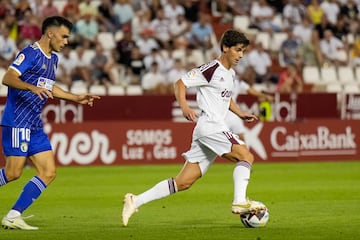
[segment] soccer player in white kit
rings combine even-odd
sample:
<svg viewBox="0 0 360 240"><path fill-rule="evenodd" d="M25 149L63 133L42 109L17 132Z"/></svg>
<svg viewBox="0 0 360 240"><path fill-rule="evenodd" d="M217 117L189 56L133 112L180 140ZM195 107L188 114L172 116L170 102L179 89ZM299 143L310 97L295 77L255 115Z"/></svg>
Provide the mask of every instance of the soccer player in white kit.
<svg viewBox="0 0 360 240"><path fill-rule="evenodd" d="M220 41L221 56L197 68L191 70L181 77L175 84L174 89L176 98L181 108L185 118L196 123L193 133L191 148L182 155L186 160L182 169L176 177L163 180L143 193L136 195L129 193L125 194L122 216L122 222L124 226L127 226L129 219L138 209L142 205L154 200L161 199L177 192L185 190L189 188L201 177L207 172L218 155L236 163L233 173L234 187L234 197L232 205L232 212L235 214L242 214L257 210L261 207L254 202L247 199L246 191L250 176L250 171L254 158L244 143L237 135L231 132L225 122L225 117L229 109L233 112L240 118L249 121L258 120L255 115L247 113L241 111L232 98L232 91L234 87L235 76L235 72L231 67L236 65L243 56L249 42L245 35L235 30L230 29L225 32ZM197 103L202 113L199 114L187 104L186 91L190 87L197 87Z"/></svg>

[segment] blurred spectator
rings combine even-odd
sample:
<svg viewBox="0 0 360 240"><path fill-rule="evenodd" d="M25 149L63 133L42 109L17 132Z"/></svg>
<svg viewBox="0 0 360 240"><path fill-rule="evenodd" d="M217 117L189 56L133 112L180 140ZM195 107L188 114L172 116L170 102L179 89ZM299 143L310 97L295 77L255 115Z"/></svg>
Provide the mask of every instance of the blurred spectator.
<svg viewBox="0 0 360 240"><path fill-rule="evenodd" d="M165 4L160 0L150 0L148 1L144 1L143 3L143 7L141 7L145 10L149 10L150 12L150 21L156 18L158 10L163 9L163 8Z"/></svg>
<svg viewBox="0 0 360 240"><path fill-rule="evenodd" d="M320 0L311 0L311 3L307 6L307 10L312 24L316 26L320 25L321 24L324 13L324 12L320 5Z"/></svg>
<svg viewBox="0 0 360 240"><path fill-rule="evenodd" d="M292 32L296 39L298 39L300 44L307 42L311 39L311 35L313 30L313 26L310 21L309 17L305 17L304 19L303 17L301 24L296 24L293 29Z"/></svg>
<svg viewBox="0 0 360 240"><path fill-rule="evenodd" d="M333 34L334 32L334 36L341 40L346 44L347 42L347 36L350 32L350 23L346 21L346 17L341 15L337 19L336 25L335 23Z"/></svg>
<svg viewBox="0 0 360 240"><path fill-rule="evenodd" d="M292 29L287 29L286 32L287 33L287 37L282 43L280 47L280 53L282 57L283 61L285 65L294 64L300 69L302 65L302 61L300 55L300 46L299 42L293 33Z"/></svg>
<svg viewBox="0 0 360 240"><path fill-rule="evenodd" d="M68 86L69 87L73 84L73 80L79 80L79 76L77 75L75 70L76 68L77 62L69 56L72 50L70 46L66 46L60 54L59 52L59 57L58 70L56 73L56 77L58 81Z"/></svg>
<svg viewBox="0 0 360 240"><path fill-rule="evenodd" d="M96 53L94 57L92 58L91 63L91 73L92 81L96 84L100 83L101 84L107 86L118 83L114 76L112 72L114 67L114 64L110 58L105 54L103 49L101 45L97 44L95 49Z"/></svg>
<svg viewBox="0 0 360 240"><path fill-rule="evenodd" d="M159 67L157 62L153 62L151 66L150 70L143 75L141 81L141 85L145 96L146 95L161 95L168 94L168 91L169 87L166 81L164 74L160 72Z"/></svg>
<svg viewBox="0 0 360 240"><path fill-rule="evenodd" d="M84 0L80 2L79 5L80 16L85 16L83 15L89 14L95 17L99 16L98 15L98 10L97 5L93 2L95 1L88 0Z"/></svg>
<svg viewBox="0 0 360 240"><path fill-rule="evenodd" d="M152 49L160 47L157 41L152 37L153 33L153 31L149 29L144 29L140 32L141 36L136 42L136 45L139 46L141 54L144 56L145 56L151 53Z"/></svg>
<svg viewBox="0 0 360 240"><path fill-rule="evenodd" d="M12 14L7 14L4 20L0 22L1 29L3 29L8 28L9 32L9 37L15 41L17 42L19 37L19 28L20 28L19 24L16 19L14 15ZM19 46L18 47L20 50Z"/></svg>
<svg viewBox="0 0 360 240"><path fill-rule="evenodd" d="M323 64L324 62L324 58L320 48L320 40L318 32L319 31L313 30L309 41L303 43L300 48L300 54L303 64L303 66L316 66L320 68Z"/></svg>
<svg viewBox="0 0 360 240"><path fill-rule="evenodd" d="M351 61L352 65L356 67L360 67L360 34L358 34L355 38L354 42L351 49Z"/></svg>
<svg viewBox="0 0 360 240"><path fill-rule="evenodd" d="M136 42L133 40L132 35L131 29L129 25L126 25L122 27L123 35L124 33L123 38L116 42L116 59L118 63L127 66L130 64L132 49L136 46Z"/></svg>
<svg viewBox="0 0 360 240"><path fill-rule="evenodd" d="M173 94L173 85L177 80L181 78L181 76L187 72L187 71L183 65L181 60L179 59L175 59L174 62L174 66L167 74L167 81L169 82L168 87L168 91L166 91L170 94Z"/></svg>
<svg viewBox="0 0 360 240"><path fill-rule="evenodd" d="M274 18L275 14L273 8L270 7L266 0L259 0L253 2L251 9L250 22L250 26L258 29L262 31L265 31L271 33L275 31L279 31L281 30L280 26L277 25L273 23Z"/></svg>
<svg viewBox="0 0 360 240"><path fill-rule="evenodd" d="M113 5L111 1L112 0L101 0L100 4L98 6L98 18L102 26L103 25L105 27L105 31L110 32L116 32L117 30L120 26L120 22L118 16L114 13L113 9Z"/></svg>
<svg viewBox="0 0 360 240"><path fill-rule="evenodd" d="M90 58L86 56L86 51L94 51L86 48L86 44L83 45L80 45L76 47L75 51L72 51L72 53L71 57L76 64L76 72L78 77L79 75L79 79L83 80L88 86L92 84L92 81L90 75L90 67L91 69L90 63L91 59L88 59Z"/></svg>
<svg viewBox="0 0 360 240"><path fill-rule="evenodd" d="M299 0L289 0L287 4L284 6L283 13L284 25L287 27L292 27L296 25L297 24L301 24L303 18L307 17L307 9L303 3Z"/></svg>
<svg viewBox="0 0 360 240"><path fill-rule="evenodd" d="M94 16L88 13L87 13L78 20L75 24L77 41L78 43L82 43L83 41L87 41L89 42L91 47L95 46L96 44L97 37L99 33L99 25Z"/></svg>
<svg viewBox="0 0 360 240"><path fill-rule="evenodd" d="M232 23L233 21L233 8L230 6L228 1L226 0L211 0L210 3L211 15L219 20L220 23Z"/></svg>
<svg viewBox="0 0 360 240"><path fill-rule="evenodd" d="M42 32L41 34L41 29L39 25L37 17L32 14L31 10L27 10L25 13L24 17L24 21L22 21L22 23L19 27L19 41L23 43L24 44L36 41L40 39Z"/></svg>
<svg viewBox="0 0 360 240"><path fill-rule="evenodd" d="M53 0L47 0L46 3L47 4L44 4L42 8L42 12L41 14L43 18L47 18L47 17L59 15L59 11L57 7L53 4Z"/></svg>
<svg viewBox="0 0 360 240"><path fill-rule="evenodd" d="M26 12L29 11L31 12L32 10L29 2L27 1L29 0L19 0L15 6L15 15L18 21L20 21L20 22L24 20Z"/></svg>
<svg viewBox="0 0 360 240"><path fill-rule="evenodd" d="M132 19L133 18L135 17L135 13L133 7L129 2L129 0L116 0L114 5L113 8L114 14L118 16L116 17L120 20L119 21L120 26L122 26L130 23Z"/></svg>
<svg viewBox="0 0 360 240"><path fill-rule="evenodd" d="M0 67L4 68L8 69L7 68L11 63L15 57L17 53L18 49L14 40L15 39L10 38L9 35L10 31L9 28L5 27L2 31L0 35Z"/></svg>
<svg viewBox="0 0 360 240"><path fill-rule="evenodd" d="M135 45L132 49L130 58L129 60L129 64L128 64L126 69L126 73L128 80L126 84L128 83L131 84L140 84L140 82L141 78L145 71L145 66L142 55L141 56L140 49L136 46Z"/></svg>
<svg viewBox="0 0 360 240"><path fill-rule="evenodd" d="M189 22L194 23L198 21L199 9L199 1L189 0L184 0L182 1L182 5L183 7L185 12L184 13L185 18L189 21Z"/></svg>
<svg viewBox="0 0 360 240"><path fill-rule="evenodd" d="M345 21L349 26L348 25L349 30L351 33L355 33L359 31L359 22L360 18L359 9L354 0L347 0L346 3L346 4L341 5L340 10L340 16L344 16L345 17Z"/></svg>
<svg viewBox="0 0 360 240"><path fill-rule="evenodd" d="M141 37L140 34L144 29L148 29L150 24L150 11L148 10L141 10L137 12L135 16L132 20L131 23L131 27L133 38L136 41Z"/></svg>
<svg viewBox="0 0 360 240"><path fill-rule="evenodd" d="M61 12L63 17L70 19L77 21L80 16L80 12L78 0L67 0L67 1L62 10L62 12Z"/></svg>
<svg viewBox="0 0 360 240"><path fill-rule="evenodd" d="M276 83L277 81L276 77L271 73L270 68L272 65L272 60L270 56L264 49L261 43L256 43L256 48L252 49L248 56L249 64L255 70L256 76L256 82L259 83Z"/></svg>
<svg viewBox="0 0 360 240"><path fill-rule="evenodd" d="M214 33L212 26L210 22L210 17L208 14L199 12L199 18L198 22L193 23L190 31L189 38L189 40L188 38L190 44L195 46L195 48L201 49L204 51L213 47L212 46L211 38Z"/></svg>
<svg viewBox="0 0 360 240"><path fill-rule="evenodd" d="M340 8L336 0L329 0L325 1L322 1L322 3L320 5L324 12L330 24L335 25L337 21L338 16L340 12Z"/></svg>
<svg viewBox="0 0 360 240"><path fill-rule="evenodd" d="M153 36L158 42L162 48L168 49L171 43L170 42L171 39L170 34L170 28L169 30L170 20L166 18L165 19L164 10L160 9L159 9L156 14L156 18L155 18L151 21L149 26L152 31L154 32Z"/></svg>
<svg viewBox="0 0 360 240"><path fill-rule="evenodd" d="M171 21L169 22L176 21L178 16L180 15L184 15L185 13L184 7L181 5L180 5L178 0L169 0L167 4L164 5L164 14L165 18L169 19Z"/></svg>
<svg viewBox="0 0 360 240"><path fill-rule="evenodd" d="M250 65L249 60L249 52L251 52L251 45L249 45L244 55L234 69L239 79L241 79L246 82L251 86L256 83L256 73L253 67Z"/></svg>
<svg viewBox="0 0 360 240"><path fill-rule="evenodd" d="M5 19L7 15L13 15L15 14L15 10L13 5L11 4L11 0L4 0L0 1L0 20L4 20Z"/></svg>
<svg viewBox="0 0 360 240"><path fill-rule="evenodd" d="M299 73L298 72L298 68L293 64L289 64L286 70L285 70L280 73L279 80L277 86L277 91L280 93L299 93L303 91L303 82L301 77Z"/></svg>
<svg viewBox="0 0 360 240"><path fill-rule="evenodd" d="M321 51L325 58L325 62L326 60L328 64L331 64L337 66L342 63L338 61L339 52L340 50L344 50L345 48L344 43L340 40L334 36L332 31L328 29L329 30L325 30L324 34L324 38L320 40L320 47Z"/></svg>
<svg viewBox="0 0 360 240"><path fill-rule="evenodd" d="M331 29L329 30L335 31L335 26L329 22L325 14L324 14L320 25L316 25L315 28L318 32L319 33L319 37L320 39L324 38L324 34L325 30Z"/></svg>
<svg viewBox="0 0 360 240"><path fill-rule="evenodd" d="M254 1L250 0L230 0L229 2L228 0L228 5L233 9L233 13L236 15L245 15L250 16L250 12L252 3Z"/></svg>
<svg viewBox="0 0 360 240"><path fill-rule="evenodd" d="M176 20L172 21L170 24L169 30L174 46L178 46L178 44L188 44L186 35L187 37L191 28L191 23L187 20L183 14L179 14L181 15L178 15Z"/></svg>
<svg viewBox="0 0 360 240"><path fill-rule="evenodd" d="M157 63L157 69L161 72L163 73L166 72L167 68L166 58L165 58L160 50L161 49L153 48L151 52L151 54L146 55L144 58L144 64L147 71L149 71L152 67L152 63L155 62Z"/></svg>

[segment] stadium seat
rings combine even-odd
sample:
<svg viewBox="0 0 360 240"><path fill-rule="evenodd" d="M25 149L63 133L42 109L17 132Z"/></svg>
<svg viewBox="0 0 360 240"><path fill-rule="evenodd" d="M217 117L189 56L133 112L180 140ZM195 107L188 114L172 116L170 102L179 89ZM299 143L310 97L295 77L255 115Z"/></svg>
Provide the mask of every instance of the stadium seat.
<svg viewBox="0 0 360 240"><path fill-rule="evenodd" d="M273 51L277 52L279 51L282 44L288 37L288 34L284 32L278 32L274 33L271 40L271 44L270 49Z"/></svg>
<svg viewBox="0 0 360 240"><path fill-rule="evenodd" d="M89 88L89 92L96 95L103 96L107 95L107 90L105 86L103 85L91 85Z"/></svg>
<svg viewBox="0 0 360 240"><path fill-rule="evenodd" d="M355 74L353 68L349 66L339 66L338 69L338 73L339 81L342 83L352 83L356 81Z"/></svg>
<svg viewBox="0 0 360 240"><path fill-rule="evenodd" d="M269 50L270 46L270 44L271 38L269 33L267 32L258 32L256 36L255 42L258 43L262 43L262 45L265 50Z"/></svg>
<svg viewBox="0 0 360 240"><path fill-rule="evenodd" d="M0 96L7 96L8 88L6 85L1 84L0 87Z"/></svg>
<svg viewBox="0 0 360 240"><path fill-rule="evenodd" d="M249 16L245 15L235 15L233 19L233 27L236 29L243 31L247 30L250 24L250 20Z"/></svg>
<svg viewBox="0 0 360 240"><path fill-rule="evenodd" d="M125 95L125 88L123 86L117 85L113 85L108 88L108 95L113 96L121 96Z"/></svg>
<svg viewBox="0 0 360 240"><path fill-rule="evenodd" d="M77 94L82 94L88 92L88 88L85 83L84 83L81 81L76 81L70 88L70 92Z"/></svg>
<svg viewBox="0 0 360 240"><path fill-rule="evenodd" d="M320 84L321 82L320 73L318 67L314 66L304 66L303 71L303 78L305 83L312 84Z"/></svg>
<svg viewBox="0 0 360 240"><path fill-rule="evenodd" d="M128 85L126 88L126 95L131 95L129 96L136 95L142 95L143 93L142 87L138 85Z"/></svg>
<svg viewBox="0 0 360 240"><path fill-rule="evenodd" d="M356 81L360 83L360 66L356 66L358 67L355 67L355 77Z"/></svg>
<svg viewBox="0 0 360 240"><path fill-rule="evenodd" d="M101 45L105 51L109 51L113 50L116 46L115 38L113 33L111 32L100 32L97 36L97 40Z"/></svg>
<svg viewBox="0 0 360 240"><path fill-rule="evenodd" d="M56 82L56 85L62 89L66 91L69 91L69 87L67 85L60 82Z"/></svg>
<svg viewBox="0 0 360 240"><path fill-rule="evenodd" d="M360 88L359 84L347 84L343 86L343 89L344 93L358 93L360 92Z"/></svg>
<svg viewBox="0 0 360 240"><path fill-rule="evenodd" d="M339 83L330 83L326 85L326 92L333 93L341 93L343 90L343 88L341 84Z"/></svg>
<svg viewBox="0 0 360 240"><path fill-rule="evenodd" d="M325 84L332 82L339 82L338 80L337 71L336 67L332 66L327 66L329 67L321 67L320 70L321 81L324 85Z"/></svg>

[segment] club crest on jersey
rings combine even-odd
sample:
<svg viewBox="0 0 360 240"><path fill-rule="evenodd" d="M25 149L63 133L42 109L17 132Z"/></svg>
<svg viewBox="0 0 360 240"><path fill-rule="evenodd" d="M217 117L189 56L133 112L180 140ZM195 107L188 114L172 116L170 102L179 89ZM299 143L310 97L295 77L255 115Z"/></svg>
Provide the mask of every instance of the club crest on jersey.
<svg viewBox="0 0 360 240"><path fill-rule="evenodd" d="M14 62L14 64L19 66L25 59L25 55L22 53L18 55Z"/></svg>
<svg viewBox="0 0 360 240"><path fill-rule="evenodd" d="M23 152L27 152L28 150L28 146L27 142L22 142L20 146L20 150Z"/></svg>
<svg viewBox="0 0 360 240"><path fill-rule="evenodd" d="M45 70L47 69L47 68L46 64L43 64L41 68Z"/></svg>

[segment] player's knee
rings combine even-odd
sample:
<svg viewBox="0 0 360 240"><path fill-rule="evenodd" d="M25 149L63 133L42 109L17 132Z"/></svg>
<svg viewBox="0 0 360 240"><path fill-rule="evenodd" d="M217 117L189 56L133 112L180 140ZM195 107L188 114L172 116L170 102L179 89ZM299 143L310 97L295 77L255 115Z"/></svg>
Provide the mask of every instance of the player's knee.
<svg viewBox="0 0 360 240"><path fill-rule="evenodd" d="M188 182L179 182L181 183L176 182L178 191L181 191L189 189L193 184L194 183Z"/></svg>
<svg viewBox="0 0 360 240"><path fill-rule="evenodd" d="M248 152L245 156L244 160L252 164L254 161L254 157L252 153Z"/></svg>
<svg viewBox="0 0 360 240"><path fill-rule="evenodd" d="M46 186L47 185L53 181L56 177L56 172L54 171L49 171L44 173L39 177L45 182Z"/></svg>
<svg viewBox="0 0 360 240"><path fill-rule="evenodd" d="M13 181L19 179L22 173L22 170L6 170L5 175L6 173L6 177L8 181Z"/></svg>

